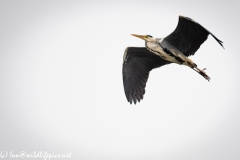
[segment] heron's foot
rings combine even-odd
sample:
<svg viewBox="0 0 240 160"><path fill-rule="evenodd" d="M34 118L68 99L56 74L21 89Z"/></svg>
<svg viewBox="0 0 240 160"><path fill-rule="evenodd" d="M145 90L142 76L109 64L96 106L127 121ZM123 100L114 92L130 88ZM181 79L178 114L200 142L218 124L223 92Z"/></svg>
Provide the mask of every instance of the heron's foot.
<svg viewBox="0 0 240 160"><path fill-rule="evenodd" d="M202 71L201 69L199 73L200 74L207 80L210 81L210 77L206 74L205 70L207 69L205 67Z"/></svg>
<svg viewBox="0 0 240 160"><path fill-rule="evenodd" d="M196 68L195 72L196 71L201 75L207 80L210 81L210 77L206 74L205 70L207 69L205 68L201 70L197 68Z"/></svg>

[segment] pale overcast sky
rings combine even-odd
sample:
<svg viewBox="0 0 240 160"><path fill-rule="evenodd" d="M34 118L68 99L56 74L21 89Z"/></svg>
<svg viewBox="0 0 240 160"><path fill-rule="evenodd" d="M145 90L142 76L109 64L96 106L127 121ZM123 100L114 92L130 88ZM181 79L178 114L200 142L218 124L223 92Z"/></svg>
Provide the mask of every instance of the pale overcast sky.
<svg viewBox="0 0 240 160"><path fill-rule="evenodd" d="M211 1L169 0L159 0L135 1L131 0L103 1L92 0L80 1L47 0L25 1L1 0L0 5L0 102L1 109L0 124L1 128L0 139L0 152L13 152L18 155L22 150L29 154L35 151L41 151L56 154L66 154L71 153L71 159L88 160L204 160L240 160L240 110L240 106L239 41L239 3L234 0ZM148 80L144 100L136 105L130 105L125 98L122 80L122 59L125 48L129 46L143 47L145 42L129 34L147 34L157 37L164 37L171 33L177 25L179 15L188 16L201 24L223 41L224 49L210 36L197 52L191 59L201 68L207 68L206 72L211 78L210 83L188 67L175 64L168 65L152 71Z"/></svg>

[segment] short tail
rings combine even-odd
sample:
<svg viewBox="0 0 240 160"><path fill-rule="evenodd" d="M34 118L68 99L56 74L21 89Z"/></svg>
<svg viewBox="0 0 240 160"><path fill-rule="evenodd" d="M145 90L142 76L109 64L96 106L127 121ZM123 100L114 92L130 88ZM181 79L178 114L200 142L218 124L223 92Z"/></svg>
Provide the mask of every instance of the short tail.
<svg viewBox="0 0 240 160"><path fill-rule="evenodd" d="M202 70L198 69L200 68L194 67L196 68L192 68L193 70L197 72L201 75L207 80L210 81L210 77L206 74L204 70L207 70L205 68Z"/></svg>

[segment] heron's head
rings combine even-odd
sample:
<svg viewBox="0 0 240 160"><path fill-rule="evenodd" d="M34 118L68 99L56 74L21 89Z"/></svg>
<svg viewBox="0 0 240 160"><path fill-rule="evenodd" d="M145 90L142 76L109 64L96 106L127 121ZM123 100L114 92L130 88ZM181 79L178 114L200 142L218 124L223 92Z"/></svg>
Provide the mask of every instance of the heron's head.
<svg viewBox="0 0 240 160"><path fill-rule="evenodd" d="M146 41L147 42L151 42L156 41L156 38L151 37L153 36L148 35L144 35L130 34L133 36L137 37Z"/></svg>

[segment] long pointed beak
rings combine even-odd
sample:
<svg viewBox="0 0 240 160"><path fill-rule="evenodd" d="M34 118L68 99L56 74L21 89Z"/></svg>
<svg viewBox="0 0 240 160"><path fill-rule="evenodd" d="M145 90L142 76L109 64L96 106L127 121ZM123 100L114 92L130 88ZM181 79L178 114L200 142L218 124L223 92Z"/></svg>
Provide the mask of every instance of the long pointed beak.
<svg viewBox="0 0 240 160"><path fill-rule="evenodd" d="M142 35L132 34L131 35L139 38L145 40L144 37L146 36Z"/></svg>

